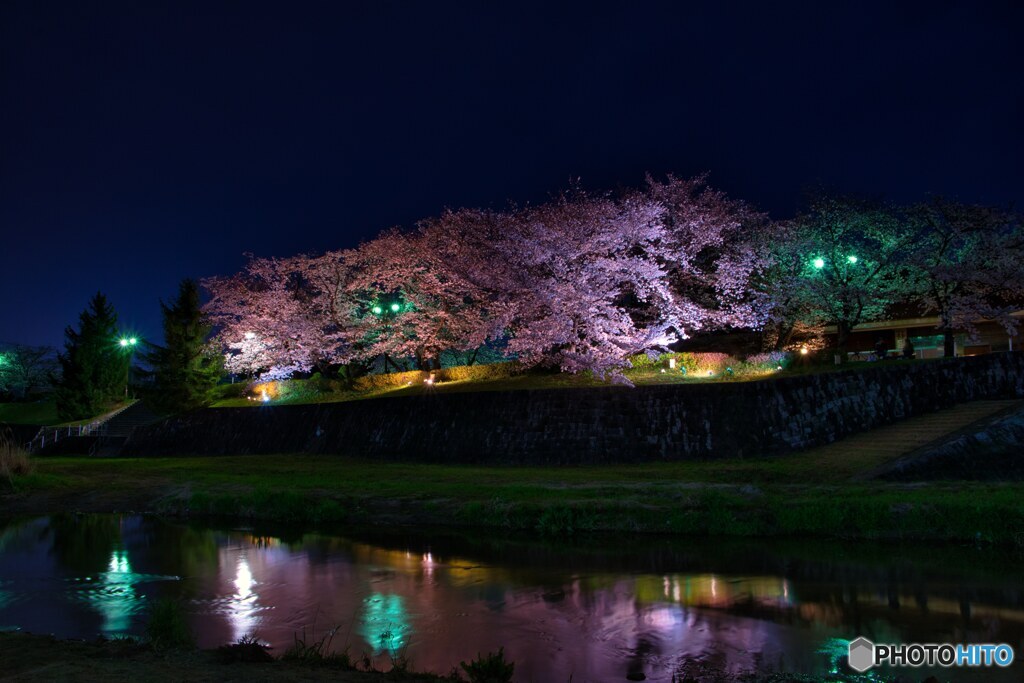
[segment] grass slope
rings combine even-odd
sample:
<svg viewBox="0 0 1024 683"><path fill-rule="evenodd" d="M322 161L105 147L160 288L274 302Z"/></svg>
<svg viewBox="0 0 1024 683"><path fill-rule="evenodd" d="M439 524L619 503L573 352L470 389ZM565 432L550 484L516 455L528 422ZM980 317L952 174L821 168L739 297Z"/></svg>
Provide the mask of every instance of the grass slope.
<svg viewBox="0 0 1024 683"><path fill-rule="evenodd" d="M816 450L773 458L550 468L517 468L387 463L336 456L293 455L123 459L56 458L38 459L35 473L14 479L16 492L0 500L12 512L43 513L71 509L87 511L146 510L185 515L219 515L319 523L406 524L440 524L528 530L556 535L587 531L650 532L738 536L823 536L850 538L938 539L1024 546L1024 483L945 482L893 483L858 478L896 456L880 444L928 433L929 415L866 434L859 449L842 442Z"/></svg>
<svg viewBox="0 0 1024 683"><path fill-rule="evenodd" d="M275 405L291 405L338 402L382 397L411 396L434 394L552 389L567 389L611 386L610 382L596 378L588 373L574 374L540 370L532 370L512 377L442 382L431 385L417 382L410 385L361 391L353 390L321 391L313 382L306 380L290 380L282 383L289 389L282 398L273 400ZM722 372L709 376L691 374L685 375L678 370L661 372L662 364L627 370L622 374L637 386L661 385L670 384L677 385L732 382L765 381L786 377L844 371L864 371L879 368L879 364L871 362L856 362L841 366L816 364L799 360L781 371L763 373L731 374ZM214 402L213 407L258 407L262 403L245 398L227 397ZM884 367L895 367L913 363L925 363L934 361L914 361L892 360L885 362Z"/></svg>

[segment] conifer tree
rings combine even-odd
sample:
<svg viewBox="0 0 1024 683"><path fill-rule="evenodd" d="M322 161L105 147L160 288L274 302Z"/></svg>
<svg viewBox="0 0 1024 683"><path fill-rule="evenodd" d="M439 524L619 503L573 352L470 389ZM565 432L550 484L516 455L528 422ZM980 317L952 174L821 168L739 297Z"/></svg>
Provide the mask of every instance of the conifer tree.
<svg viewBox="0 0 1024 683"><path fill-rule="evenodd" d="M165 344L161 346L153 344L145 356L154 383L147 399L156 409L171 412L190 410L208 405L213 400L213 391L223 373L223 359L220 353L207 342L212 329L201 309L198 283L187 278L181 282L177 299L169 306L161 301Z"/></svg>
<svg viewBox="0 0 1024 683"><path fill-rule="evenodd" d="M90 301L86 310L80 314L78 331L69 325L65 331L65 351L58 357L61 367L61 378L55 382L54 396L59 417L64 420L77 420L95 416L124 394L131 356L118 345L117 313L103 294L98 292Z"/></svg>

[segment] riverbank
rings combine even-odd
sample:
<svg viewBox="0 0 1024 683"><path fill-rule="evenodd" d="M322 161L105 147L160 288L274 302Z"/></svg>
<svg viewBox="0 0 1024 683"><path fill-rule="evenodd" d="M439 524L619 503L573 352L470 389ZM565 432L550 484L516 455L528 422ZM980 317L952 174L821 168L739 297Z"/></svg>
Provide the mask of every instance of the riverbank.
<svg viewBox="0 0 1024 683"><path fill-rule="evenodd" d="M0 659L4 664L4 681L58 680L70 683L118 680L132 680L150 683L176 683L185 680L195 683L266 681L340 681L344 683L376 683L382 681L402 683L457 683L466 681L466 675L455 671L443 676L434 674L396 671L362 671L333 659L323 663L287 661L267 656L256 661L239 661L230 648L217 650L157 650L144 642L132 639L101 639L93 641L61 640L48 636L20 633L0 632ZM863 681L919 681L921 677L904 678L836 672L823 679L799 674L767 673L732 676L708 663L696 661L680 668L680 680L696 683L857 683ZM471 677L469 683L487 683L504 679Z"/></svg>
<svg viewBox="0 0 1024 683"><path fill-rule="evenodd" d="M140 641L125 639L87 641L59 640L49 636L0 632L0 659L3 663L3 678L8 681L55 680L70 682L125 680L143 681L156 683L242 681L341 681L345 683L370 683L381 680L428 683L450 679L428 674L388 674L360 671L335 665L310 666L272 660L259 663L226 661L218 650L177 650L159 651Z"/></svg>
<svg viewBox="0 0 1024 683"><path fill-rule="evenodd" d="M894 482L857 479L888 459L885 453L844 449L771 458L585 467L513 468L377 462L336 456L293 455L107 459L58 457L36 459L34 473L14 478L14 490L0 495L0 509L10 516L62 512L150 512L179 517L217 516L318 524L435 525L524 530L554 536L595 531L755 537L797 536L851 539L930 540L1024 546L1024 482Z"/></svg>

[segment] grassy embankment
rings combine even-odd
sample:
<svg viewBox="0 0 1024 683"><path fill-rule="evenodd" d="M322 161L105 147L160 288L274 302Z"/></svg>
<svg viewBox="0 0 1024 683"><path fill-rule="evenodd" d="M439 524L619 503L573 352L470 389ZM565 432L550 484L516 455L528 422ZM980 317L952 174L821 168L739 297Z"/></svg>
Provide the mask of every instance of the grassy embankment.
<svg viewBox="0 0 1024 683"><path fill-rule="evenodd" d="M356 387L343 387L339 383L320 380L292 380L256 385L256 396L262 386L270 386L273 405L294 405L339 402L377 398L458 393L608 387L611 383L586 373L573 374L541 370L502 372L508 363L450 369L470 374L470 378L450 380L442 376L441 381L427 385L423 381L430 373L416 371L368 377L356 381ZM822 363L820 359L798 357L781 368L749 365L732 358L691 363L689 372L684 373L681 367L669 371L662 362L654 362L626 370L622 374L637 386L763 381L796 376L844 371L865 371L881 367L892 368L914 363L919 364L933 361L890 360L881 365L873 362L853 362L841 367ZM220 397L212 407L256 407L261 403L245 396L247 384L221 386Z"/></svg>
<svg viewBox="0 0 1024 683"><path fill-rule="evenodd" d="M506 468L374 462L343 457L298 455L125 459L41 458L32 473L14 477L0 507L15 513L47 513L65 510L100 511L149 511L186 515L218 515L316 523L394 524L399 523L462 525L562 534L590 531L613 531L744 536L826 536L844 538L934 539L1024 545L1024 483L943 482L904 484L862 479L863 475L893 459L893 453L875 447L876 432L863 435L864 448L827 448L780 457L610 466ZM420 381L395 387L370 386L354 391L324 391L322 382L293 382L281 402L308 403L432 391L498 390L589 386L593 378L545 373L529 373L427 386ZM660 365L629 371L635 383L745 380L752 376L726 374L706 379L660 372ZM769 375L779 377L814 370L798 366ZM927 416L882 429L910 429ZM236 404L255 405L243 397ZM876 364L856 364L865 370Z"/></svg>
<svg viewBox="0 0 1024 683"><path fill-rule="evenodd" d="M132 510L188 515L217 515L305 522L326 526L336 523L383 524L437 524L532 530L542 534L612 531L738 536L823 536L845 538L930 539L1024 545L1024 484L956 481L906 484L857 479L893 457L871 446L887 432L862 434L864 447L830 447L773 458L557 468L458 466L376 462L337 456L300 455L122 459L38 458L34 473L14 478L15 493L2 497L2 507L17 513ZM913 430L927 415L882 430Z"/></svg>
<svg viewBox="0 0 1024 683"><path fill-rule="evenodd" d="M34 401L24 402L0 403L0 424L34 425L39 426L72 426L87 424L109 413L119 409L125 405L123 402L116 402L109 405L97 416L73 421L61 421L58 415L55 401L51 398Z"/></svg>

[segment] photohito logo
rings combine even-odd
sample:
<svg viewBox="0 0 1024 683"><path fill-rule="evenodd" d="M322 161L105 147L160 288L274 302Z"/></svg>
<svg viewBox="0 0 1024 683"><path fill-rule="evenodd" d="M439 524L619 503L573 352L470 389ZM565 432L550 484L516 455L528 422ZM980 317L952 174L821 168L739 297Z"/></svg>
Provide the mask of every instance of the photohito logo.
<svg viewBox="0 0 1024 683"><path fill-rule="evenodd" d="M1006 667L1011 665L1014 659L1014 649L1006 644L876 644L863 637L859 637L849 643L848 659L850 667L856 671L862 673L875 666L881 665L917 667L921 666L964 667Z"/></svg>

